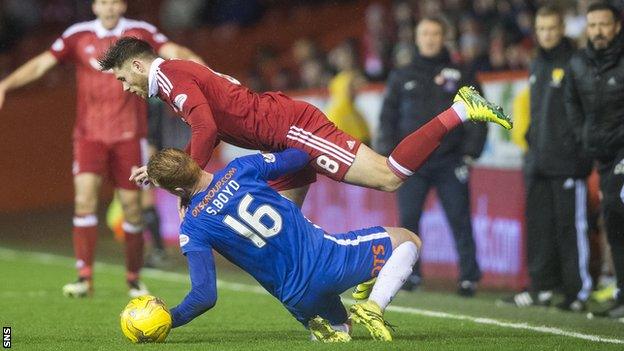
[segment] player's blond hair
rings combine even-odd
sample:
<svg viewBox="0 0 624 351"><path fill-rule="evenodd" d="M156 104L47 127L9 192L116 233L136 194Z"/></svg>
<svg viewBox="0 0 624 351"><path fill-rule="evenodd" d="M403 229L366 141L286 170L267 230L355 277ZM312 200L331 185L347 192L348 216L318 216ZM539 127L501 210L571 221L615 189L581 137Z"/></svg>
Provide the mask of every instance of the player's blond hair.
<svg viewBox="0 0 624 351"><path fill-rule="evenodd" d="M151 182L160 187L166 190L173 192L178 188L188 191L192 189L201 177L202 170L196 162L184 152L178 149L172 148L168 148L158 152L149 159L147 171Z"/></svg>

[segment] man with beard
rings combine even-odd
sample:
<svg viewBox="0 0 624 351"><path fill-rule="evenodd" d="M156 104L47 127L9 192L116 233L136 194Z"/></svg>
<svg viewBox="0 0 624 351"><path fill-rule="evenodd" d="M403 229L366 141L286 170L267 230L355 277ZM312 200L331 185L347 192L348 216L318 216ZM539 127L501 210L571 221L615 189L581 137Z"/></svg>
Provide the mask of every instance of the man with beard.
<svg viewBox="0 0 624 351"><path fill-rule="evenodd" d="M609 243L611 247L618 288L613 307L596 315L614 318L624 318L624 240L624 61L624 44L621 31L620 13L616 8L603 1L589 6L587 13L587 35L589 39L587 48L577 53L570 61L569 83L565 91L566 109L571 121L577 143L582 147L584 153L598 161L598 167L601 178L602 207Z"/></svg>

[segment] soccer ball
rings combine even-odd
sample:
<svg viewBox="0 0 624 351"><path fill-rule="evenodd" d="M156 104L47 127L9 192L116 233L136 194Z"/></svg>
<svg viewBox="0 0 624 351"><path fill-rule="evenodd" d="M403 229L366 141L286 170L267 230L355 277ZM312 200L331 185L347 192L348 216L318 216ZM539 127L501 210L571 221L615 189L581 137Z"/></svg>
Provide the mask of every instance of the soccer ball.
<svg viewBox="0 0 624 351"><path fill-rule="evenodd" d="M157 342L163 342L166 338L171 328L172 322L171 314L163 301L155 296L145 295L133 299L128 303L120 315L121 329L123 333L128 339L134 343Z"/></svg>

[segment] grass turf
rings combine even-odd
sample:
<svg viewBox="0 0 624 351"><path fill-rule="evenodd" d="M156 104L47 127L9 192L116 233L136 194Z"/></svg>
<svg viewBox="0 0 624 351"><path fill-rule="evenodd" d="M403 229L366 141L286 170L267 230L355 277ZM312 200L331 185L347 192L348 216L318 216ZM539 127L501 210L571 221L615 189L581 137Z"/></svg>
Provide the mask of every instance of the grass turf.
<svg viewBox="0 0 624 351"><path fill-rule="evenodd" d="M389 344L372 341L363 328L355 326L353 343L333 345L313 343L308 340L308 334L273 297L260 292L260 288L247 276L239 272L220 269L218 275L225 283L220 284L218 304L215 308L186 326L173 330L164 344L133 345L124 339L119 328L119 313L128 300L123 279L123 267L112 264L96 265L96 293L92 299L67 299L60 294L60 287L74 276L73 259L58 256L35 254L22 251L0 249L0 268L2 279L0 287L0 325L12 327L12 348L18 350L162 350L359 350L363 349L392 350L622 350L624 345L585 340L573 337L480 323L468 319L458 320L456 315L489 318L512 323L527 323L533 326L545 325L569 331L624 341L624 324L606 320L588 320L581 314L562 313L552 309L518 309L510 307L495 307L494 300L498 295L482 293L473 299L462 299L452 294L435 292L400 293L393 305L416 307L415 313L387 312L387 319L398 326L394 342ZM184 273L165 273L147 270L144 279L154 294L162 298L171 306L183 299L190 285ZM443 317L422 316L423 310L446 312L454 315Z"/></svg>

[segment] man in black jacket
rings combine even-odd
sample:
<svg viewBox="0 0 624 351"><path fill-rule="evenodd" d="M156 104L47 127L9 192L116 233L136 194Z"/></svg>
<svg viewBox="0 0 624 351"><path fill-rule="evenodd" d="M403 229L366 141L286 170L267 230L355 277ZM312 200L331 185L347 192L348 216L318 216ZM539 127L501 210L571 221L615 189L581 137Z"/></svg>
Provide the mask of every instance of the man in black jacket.
<svg viewBox="0 0 624 351"><path fill-rule="evenodd" d="M587 33L589 40L587 48L577 53L570 61L569 82L566 86L565 96L566 108L571 119L577 143L581 144L585 154L597 160L601 179L602 207L608 238L612 253L619 292L614 305L610 309L598 314L614 318L624 318L624 146L624 38L622 34L619 11L607 3L595 3L589 6L587 14Z"/></svg>
<svg viewBox="0 0 624 351"><path fill-rule="evenodd" d="M449 133L427 162L398 190L397 195L402 225L417 233L424 203L430 188L435 187L450 224L456 243L459 259L459 280L458 293L463 296L473 296L481 274L477 261L470 216L469 175L469 168L474 159L478 158L483 148L487 132L486 126L472 124L463 126ZM376 147L379 152L386 155L395 147L400 140L429 121L444 109L453 98L454 91L460 86L467 84L475 84L473 80L465 76L459 68L452 63L448 52L444 46L445 23L440 18L425 18L416 26L416 41L418 52L412 64L404 68L393 70L387 82L387 90L382 109L380 120L380 127ZM414 267L413 275L405 286L410 289L419 283L420 277L419 267Z"/></svg>
<svg viewBox="0 0 624 351"><path fill-rule="evenodd" d="M531 282L529 290L504 301L522 307L533 305L546 305L550 303L553 289L561 287L565 300L557 306L563 310L580 311L584 309L592 287L592 282L588 271L589 251L587 232L587 200L586 179L591 169L591 160L580 156L580 146L576 145L571 126L566 116L564 100L564 85L568 80L564 73L574 52L574 48L570 40L564 37L564 16L556 7L544 6L537 11L535 26L536 37L539 47L537 54L530 67L530 90L531 122L526 136L528 149L525 159L527 244L527 259Z"/></svg>

